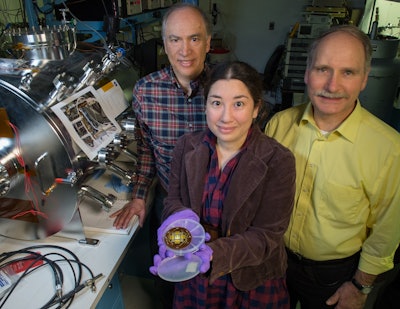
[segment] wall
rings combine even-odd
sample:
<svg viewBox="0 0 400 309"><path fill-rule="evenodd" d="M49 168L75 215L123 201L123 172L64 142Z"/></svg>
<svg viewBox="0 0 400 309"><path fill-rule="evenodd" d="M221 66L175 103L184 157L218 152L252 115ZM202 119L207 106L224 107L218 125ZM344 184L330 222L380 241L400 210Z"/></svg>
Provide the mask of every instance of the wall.
<svg viewBox="0 0 400 309"><path fill-rule="evenodd" d="M254 66L260 73L264 72L264 68L269 58L277 46L284 43L287 36L294 24L301 19L301 12L303 7L309 2L305 0L301 1L284 0L278 1L252 0L214 0L220 13L218 16L217 23L215 27L215 35L224 39L226 44L234 53L234 57L247 62ZM269 30L270 23L274 23L274 30ZM200 0L200 6L205 2L210 2Z"/></svg>

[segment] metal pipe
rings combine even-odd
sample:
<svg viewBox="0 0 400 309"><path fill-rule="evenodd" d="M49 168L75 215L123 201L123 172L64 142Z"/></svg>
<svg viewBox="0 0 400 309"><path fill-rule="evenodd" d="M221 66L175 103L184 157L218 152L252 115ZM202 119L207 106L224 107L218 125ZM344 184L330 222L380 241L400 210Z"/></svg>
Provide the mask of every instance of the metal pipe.
<svg viewBox="0 0 400 309"><path fill-rule="evenodd" d="M80 189L79 194L82 196L86 196L93 199L101 204L103 209L107 212L109 212L117 198L114 195L110 194L106 195L97 190L92 187L87 185L83 185Z"/></svg>

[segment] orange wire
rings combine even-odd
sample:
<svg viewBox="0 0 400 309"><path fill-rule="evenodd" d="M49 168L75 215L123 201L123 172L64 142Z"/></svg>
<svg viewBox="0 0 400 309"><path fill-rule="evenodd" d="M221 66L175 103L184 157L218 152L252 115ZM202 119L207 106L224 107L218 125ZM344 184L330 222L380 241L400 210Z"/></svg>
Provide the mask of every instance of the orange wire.
<svg viewBox="0 0 400 309"><path fill-rule="evenodd" d="M30 202L32 209L18 214L12 217L14 219L21 216L30 213L34 215L40 215L47 219L48 217L46 214L40 211L38 205L39 205L38 200L33 187L32 180L28 172L27 172L25 163L21 153L21 143L18 128L10 122L8 123L13 130L15 135L17 150L16 154L16 158L19 164L23 167L24 171L24 175L25 193L30 200ZM28 194L31 193L31 196Z"/></svg>

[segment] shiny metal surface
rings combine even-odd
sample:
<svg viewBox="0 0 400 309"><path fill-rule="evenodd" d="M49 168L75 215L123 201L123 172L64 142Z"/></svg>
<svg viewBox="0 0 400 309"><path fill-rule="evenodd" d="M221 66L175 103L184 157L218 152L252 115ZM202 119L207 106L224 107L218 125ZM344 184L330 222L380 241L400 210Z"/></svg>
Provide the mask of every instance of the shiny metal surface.
<svg viewBox="0 0 400 309"><path fill-rule="evenodd" d="M77 170L81 168L73 162L75 154L68 136L61 126L57 126L57 119L52 119L46 114L39 114L35 109L35 102L4 80L0 80L1 107L6 110L10 122L15 128L13 139L0 137L0 161L2 168L8 171L8 177L2 178L10 183L9 188L0 198L0 214L2 218L0 226L0 234L20 239L46 237L58 231L70 221L76 210L77 201L77 188L69 185L59 185L54 182L57 177L64 178L68 170ZM4 223L8 220L19 221L12 230ZM32 235L27 235L25 231L32 231Z"/></svg>
<svg viewBox="0 0 400 309"><path fill-rule="evenodd" d="M391 123L393 112L393 108L396 97L399 95L400 71L400 59L395 59L399 44L400 39L389 39L385 40L372 40L373 51L371 65L371 69L369 73L368 81L366 86L359 96L362 106L379 118L389 124Z"/></svg>
<svg viewBox="0 0 400 309"><path fill-rule="evenodd" d="M76 37L75 28L72 28L67 25L58 25L60 26L32 28L12 28L4 31L3 37L6 41L5 46L17 59L43 59L58 60L67 58L75 49L76 45Z"/></svg>
<svg viewBox="0 0 400 309"><path fill-rule="evenodd" d="M63 74L74 77L77 83L85 72L81 69L88 63L101 63L105 53L92 49L90 52L75 52L66 59L57 61L41 60L24 61L11 59L0 59L0 234L7 237L26 240L41 239L68 229L68 225L78 217L78 207L83 191L93 193L92 189L85 185L85 180L91 177L93 171L107 168L107 166L100 166L97 160L90 161L75 143L62 123L50 108L46 108L44 104L57 86L57 76ZM121 80L130 81L120 86L132 88L137 74L132 72L133 68L122 67L120 71L114 69L109 78L118 79L121 73ZM104 204L104 209L108 209L112 203L112 197L103 198L101 191L92 196ZM29 87L21 87L21 82L28 73L30 76ZM72 80L67 86L73 91L74 84ZM97 79L108 77L99 74ZM122 77L131 73L131 78ZM121 169L118 174L127 174ZM114 166L113 162L109 162L109 166Z"/></svg>
<svg viewBox="0 0 400 309"><path fill-rule="evenodd" d="M98 202L106 212L109 212L117 198L117 197L111 194L106 195L101 192L90 186L84 185L82 185L80 189L80 194L83 196L87 196Z"/></svg>

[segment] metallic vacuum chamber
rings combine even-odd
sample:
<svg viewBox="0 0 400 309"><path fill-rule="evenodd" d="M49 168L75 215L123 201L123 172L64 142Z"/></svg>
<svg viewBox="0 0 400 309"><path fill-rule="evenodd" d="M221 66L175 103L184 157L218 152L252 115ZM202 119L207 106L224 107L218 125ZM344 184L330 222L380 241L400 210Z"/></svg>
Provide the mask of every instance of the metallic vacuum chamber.
<svg viewBox="0 0 400 309"><path fill-rule="evenodd" d="M359 97L362 105L368 110L376 116L390 125L394 109L393 108L395 97L399 95L400 75L400 59L396 58L399 45L399 39L392 37L383 37L371 41L373 49L371 68L366 88L360 93Z"/></svg>
<svg viewBox="0 0 400 309"><path fill-rule="evenodd" d="M130 63L125 57L121 48L99 46L83 43L67 53L59 52L24 53L31 58L0 58L0 234L7 237L28 240L41 239L67 229L69 224L79 216L78 208L79 202L83 196L89 196L100 202L102 208L108 210L112 205L114 199L84 184L95 172L106 169L118 175L128 184L134 175L134 171L126 171L116 165L115 161L122 152L130 154L135 165L134 156L127 148L135 139L134 117L129 112L130 93L138 74ZM98 97L84 90L90 88L94 93L108 91L111 86L121 90L108 97L111 113L105 117L103 107L92 103ZM66 121L53 109L61 102L69 103L58 109L71 118ZM82 146L92 147L97 138L101 142L89 155ZM100 128L106 125L114 130L107 131ZM52 54L57 55L57 59L45 58ZM87 136L91 136L91 143L85 143ZM74 136L82 137L80 145ZM85 99L86 105L82 105L81 98ZM114 102L118 109L112 110ZM68 101L76 96L77 100ZM39 55L47 55L43 59Z"/></svg>

